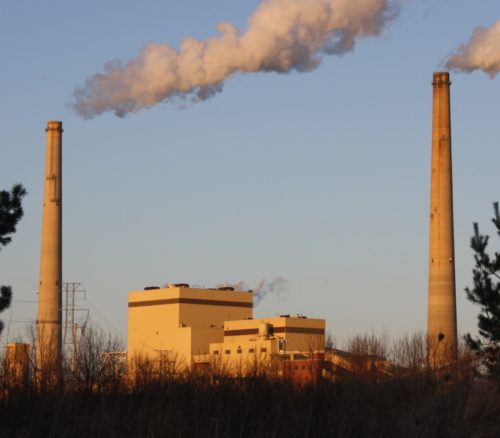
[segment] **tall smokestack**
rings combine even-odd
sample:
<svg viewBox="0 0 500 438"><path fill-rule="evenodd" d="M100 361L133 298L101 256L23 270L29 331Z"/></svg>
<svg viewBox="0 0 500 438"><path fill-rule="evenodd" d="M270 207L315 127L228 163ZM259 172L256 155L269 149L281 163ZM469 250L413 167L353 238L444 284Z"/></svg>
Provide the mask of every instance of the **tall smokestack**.
<svg viewBox="0 0 500 438"><path fill-rule="evenodd" d="M61 363L62 337L62 131L62 121L48 121L46 131L46 153L45 174L41 245L40 272L38 307L36 356L36 367L42 382L52 382L57 381Z"/></svg>
<svg viewBox="0 0 500 438"><path fill-rule="evenodd" d="M453 225L452 159L451 152L450 91L449 72L434 72L433 77L433 115L432 138L431 192L429 270L428 303L428 355L429 365L433 367L444 365L457 358L457 332L455 286L454 238Z"/></svg>

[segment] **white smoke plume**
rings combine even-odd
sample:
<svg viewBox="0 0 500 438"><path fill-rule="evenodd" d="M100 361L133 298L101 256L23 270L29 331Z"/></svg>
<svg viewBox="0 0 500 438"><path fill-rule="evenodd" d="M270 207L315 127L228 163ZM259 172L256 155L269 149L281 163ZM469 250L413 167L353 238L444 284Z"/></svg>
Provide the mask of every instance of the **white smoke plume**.
<svg viewBox="0 0 500 438"><path fill-rule="evenodd" d="M266 283L265 279L261 280L258 286L254 290L253 294L254 300L255 305L257 305L269 294L282 295L286 291L287 287L287 280L281 277L277 277Z"/></svg>
<svg viewBox="0 0 500 438"><path fill-rule="evenodd" d="M275 294L279 296L283 294L288 287L287 280L282 277L276 277L270 281L266 281L265 279L260 280L260 281L256 288L253 289L253 294L254 304L257 305L269 294ZM215 287L232 287L236 290L243 291L247 290L251 290L244 281L241 281L237 283L228 283L228 282L219 284Z"/></svg>
<svg viewBox="0 0 500 438"><path fill-rule="evenodd" d="M478 27L473 32L470 41L465 45L460 46L456 53L449 58L446 63L446 67L451 70L461 71L469 73L476 70L481 70L488 74L493 79L500 70L500 20L488 28Z"/></svg>
<svg viewBox="0 0 500 438"><path fill-rule="evenodd" d="M125 64L114 62L106 64L103 73L98 73L88 78L85 85L75 91L72 106L77 113L86 119L110 111L121 117L159 103L177 98L204 101L222 90L225 80L237 72L271 72L285 73L295 70L301 72L310 71L318 67L324 54L335 54L340 55L353 50L358 39L377 36L398 15L396 0L263 0L249 19L246 31L242 33L230 22L219 23L216 28L220 35L201 41L188 36L183 40L179 50L167 44L150 43L143 47L138 56Z"/></svg>

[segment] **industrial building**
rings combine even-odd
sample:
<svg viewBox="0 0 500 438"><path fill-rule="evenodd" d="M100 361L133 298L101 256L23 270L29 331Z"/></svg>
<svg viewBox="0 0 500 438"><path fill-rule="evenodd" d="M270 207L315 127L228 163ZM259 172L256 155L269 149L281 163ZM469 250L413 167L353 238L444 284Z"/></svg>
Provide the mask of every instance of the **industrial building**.
<svg viewBox="0 0 500 438"><path fill-rule="evenodd" d="M252 293L229 290L191 288L184 284L177 284L162 288L147 288L142 291L133 291L129 293L128 306L128 332L127 349L129 357L146 357L152 360L159 360L167 356L175 357L179 360L185 361L186 365L191 365L194 356L206 355L209 351L209 343L221 341L223 337L223 325L225 320L247 318L252 317Z"/></svg>
<svg viewBox="0 0 500 438"><path fill-rule="evenodd" d="M283 315L275 317L255 319L235 320L224 321L224 337L221 343L210 343L210 359L216 364L232 373L240 373L247 374L262 367L280 371L282 361L315 360L324 356L325 342L325 321L321 319L310 319L300 315L294 316Z"/></svg>
<svg viewBox="0 0 500 438"><path fill-rule="evenodd" d="M6 375L8 376L5 382L9 388L25 386L29 384L30 368L30 355L31 345L26 343L8 343L6 347L5 366Z"/></svg>
<svg viewBox="0 0 500 438"><path fill-rule="evenodd" d="M288 315L268 318L253 319L253 291L237 291L230 287L214 289L193 288L186 284L173 284L163 288L147 288L129 293L128 306L128 360L145 359L163 368L167 365L198 369L213 368L232 374L248 374L258 369L273 370L283 372L283 361L318 360L324 356L325 340L325 321L321 319L310 319L300 315L292 317Z"/></svg>

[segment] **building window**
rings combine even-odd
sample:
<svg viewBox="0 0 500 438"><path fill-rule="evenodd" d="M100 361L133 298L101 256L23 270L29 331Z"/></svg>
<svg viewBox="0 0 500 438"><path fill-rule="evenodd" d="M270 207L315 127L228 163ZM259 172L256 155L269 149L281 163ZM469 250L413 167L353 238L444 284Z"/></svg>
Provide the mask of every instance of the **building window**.
<svg viewBox="0 0 500 438"><path fill-rule="evenodd" d="M231 352L231 350L225 350L225 354L230 354Z"/></svg>
<svg viewBox="0 0 500 438"><path fill-rule="evenodd" d="M237 353L240 354L242 353L242 349L240 347L238 350L237 348Z"/></svg>
<svg viewBox="0 0 500 438"><path fill-rule="evenodd" d="M254 348L251 348L247 351L250 353L254 353Z"/></svg>
<svg viewBox="0 0 500 438"><path fill-rule="evenodd" d="M267 348L263 347L263 349L262 347L260 351L262 352L260 353L264 353L267 352Z"/></svg>
<svg viewBox="0 0 500 438"><path fill-rule="evenodd" d="M219 355L219 350L214 350L213 353L215 355Z"/></svg>

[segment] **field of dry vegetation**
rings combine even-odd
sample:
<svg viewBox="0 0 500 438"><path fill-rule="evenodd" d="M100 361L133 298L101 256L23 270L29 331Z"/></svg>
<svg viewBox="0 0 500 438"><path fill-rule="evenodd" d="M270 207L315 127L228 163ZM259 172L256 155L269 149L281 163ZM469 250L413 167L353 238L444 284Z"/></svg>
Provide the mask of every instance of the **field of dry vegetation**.
<svg viewBox="0 0 500 438"><path fill-rule="evenodd" d="M132 383L122 363L104 352L117 350L118 342L96 331L80 341L74 358L65 362L63 373L63 384L57 388L36 388L31 375L12 381L6 360L0 374L0 436L11 437L157 437L443 437L500 437L500 383L478 375L478 362L462 351L458 362L438 372L427 367L425 359L426 346L422 335L414 335L392 343L385 337L369 335L355 337L343 348L350 351L360 359L351 371L338 372L319 379L315 384L299 385L261 369L252 376L229 377L218 370L201 373L170 368L165 372L156 373L154 364L143 364L141 375ZM373 367L374 356L389 360L382 368Z"/></svg>

